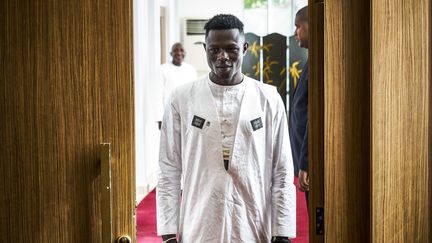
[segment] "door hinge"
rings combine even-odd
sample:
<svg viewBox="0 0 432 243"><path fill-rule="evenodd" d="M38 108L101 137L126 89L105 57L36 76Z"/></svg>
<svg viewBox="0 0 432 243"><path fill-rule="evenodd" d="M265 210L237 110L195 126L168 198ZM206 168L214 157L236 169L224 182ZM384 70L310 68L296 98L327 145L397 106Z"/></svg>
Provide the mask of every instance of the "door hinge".
<svg viewBox="0 0 432 243"><path fill-rule="evenodd" d="M323 207L317 207L316 210L316 234L319 235L324 235L324 211Z"/></svg>

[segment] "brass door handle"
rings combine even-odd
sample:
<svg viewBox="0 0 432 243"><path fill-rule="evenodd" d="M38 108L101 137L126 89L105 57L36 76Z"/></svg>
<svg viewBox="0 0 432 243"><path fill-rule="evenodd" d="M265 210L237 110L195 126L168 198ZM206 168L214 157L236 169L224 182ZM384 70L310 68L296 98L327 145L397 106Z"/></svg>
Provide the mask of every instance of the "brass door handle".
<svg viewBox="0 0 432 243"><path fill-rule="evenodd" d="M132 242L130 237L127 235L123 235L119 237L118 238L116 241L116 243L130 243Z"/></svg>

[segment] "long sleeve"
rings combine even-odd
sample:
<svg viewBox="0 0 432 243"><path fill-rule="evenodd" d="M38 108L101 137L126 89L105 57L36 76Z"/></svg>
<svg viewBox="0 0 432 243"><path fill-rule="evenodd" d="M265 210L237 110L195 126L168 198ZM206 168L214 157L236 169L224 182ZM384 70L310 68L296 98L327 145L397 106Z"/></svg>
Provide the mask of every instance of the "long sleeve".
<svg viewBox="0 0 432 243"><path fill-rule="evenodd" d="M306 124L305 132L300 152L299 161L299 169L304 171L308 171L308 121Z"/></svg>
<svg viewBox="0 0 432 243"><path fill-rule="evenodd" d="M154 88L149 95L153 96L152 104L153 104L155 111L155 116L157 121L162 121L164 112L165 102L165 87L164 89L165 83L165 77L162 70L162 67L159 67L158 70L157 75L157 79L152 85Z"/></svg>
<svg viewBox="0 0 432 243"><path fill-rule="evenodd" d="M165 111L161 131L160 154L159 159L159 178L157 186L157 227L158 235L172 234L176 234L177 232L179 217L181 177L182 170L181 155L181 118L171 100L165 109Z"/></svg>
<svg viewBox="0 0 432 243"><path fill-rule="evenodd" d="M291 111L290 118L290 127L289 127L292 150L292 154L294 162L295 172L296 176L298 176L298 173L302 159L301 156L302 151L302 147L304 144L305 133L307 128L306 125L308 118L308 62L306 62L300 77L298 85L293 98L292 103L290 107ZM306 152L306 156L308 151L303 151ZM307 140L306 143L307 146Z"/></svg>
<svg viewBox="0 0 432 243"><path fill-rule="evenodd" d="M293 164L291 152L290 142L288 134L287 118L282 100L278 96L278 101L276 115L274 122L273 139L274 139L273 150L273 169L272 192L272 236L282 236L294 238L296 235L296 189L294 183L294 179Z"/></svg>

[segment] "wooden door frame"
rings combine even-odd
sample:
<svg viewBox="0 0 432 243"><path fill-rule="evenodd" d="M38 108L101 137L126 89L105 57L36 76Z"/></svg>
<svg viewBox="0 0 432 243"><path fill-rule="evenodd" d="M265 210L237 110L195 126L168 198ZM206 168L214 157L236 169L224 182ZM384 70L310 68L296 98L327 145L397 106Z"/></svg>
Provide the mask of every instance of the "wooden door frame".
<svg viewBox="0 0 432 243"><path fill-rule="evenodd" d="M324 207L324 25L324 4L323 0L319 1L309 0L309 49L308 54L309 62L309 76L308 99L309 107L308 111L309 121L309 138L308 142L309 150L309 167L310 187L308 207L309 215L309 242L324 242L323 232L319 232L316 228L323 229L323 223L317 221L317 214L322 214ZM320 226L321 227L317 227L317 222Z"/></svg>

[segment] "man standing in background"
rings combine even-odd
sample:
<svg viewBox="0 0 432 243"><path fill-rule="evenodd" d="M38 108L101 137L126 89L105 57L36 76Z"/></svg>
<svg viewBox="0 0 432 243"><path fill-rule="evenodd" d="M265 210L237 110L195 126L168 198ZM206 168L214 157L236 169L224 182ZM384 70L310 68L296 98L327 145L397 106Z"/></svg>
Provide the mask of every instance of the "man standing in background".
<svg viewBox="0 0 432 243"><path fill-rule="evenodd" d="M159 129L161 128L161 124L162 116L164 109L167 103L168 98L170 94L175 88L184 84L188 82L193 81L197 78L197 73L195 68L191 65L183 61L186 53L182 44L178 42L172 45L170 54L173 59L169 62L165 63L160 66L160 84L159 88L162 89L158 94L163 96L160 97L161 101L157 103L158 111L160 111L157 116L159 117L158 121Z"/></svg>
<svg viewBox="0 0 432 243"><path fill-rule="evenodd" d="M308 62L307 60L304 66L296 89L292 100L290 120L289 128L292 152L293 159L294 163L295 173L299 178L299 189L305 192L306 196L306 202L308 202L309 181L308 172ZM300 47L308 49L308 7L306 6L299 10L296 15L295 22L296 29L295 30L295 37L297 42Z"/></svg>
<svg viewBox="0 0 432 243"><path fill-rule="evenodd" d="M163 88L163 102L164 107L170 94L175 88L181 85L194 80L197 78L197 73L195 68L191 65L183 61L186 53L182 44L180 43L176 43L172 46L170 54L172 58L171 62L166 63L161 65L161 76Z"/></svg>

